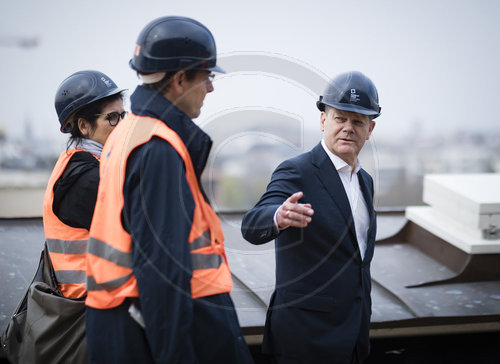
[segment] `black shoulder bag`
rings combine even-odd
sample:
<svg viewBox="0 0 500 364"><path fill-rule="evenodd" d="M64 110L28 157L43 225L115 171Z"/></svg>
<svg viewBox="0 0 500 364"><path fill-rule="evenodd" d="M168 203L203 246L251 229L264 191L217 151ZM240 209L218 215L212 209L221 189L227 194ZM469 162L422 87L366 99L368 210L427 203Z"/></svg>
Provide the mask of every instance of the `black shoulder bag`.
<svg viewBox="0 0 500 364"><path fill-rule="evenodd" d="M72 299L64 297L59 289L48 252L46 243L41 255L39 265L32 282L29 286L23 298L16 309L0 339L3 350L11 363L88 363L87 347L85 333L85 306L84 299Z"/></svg>

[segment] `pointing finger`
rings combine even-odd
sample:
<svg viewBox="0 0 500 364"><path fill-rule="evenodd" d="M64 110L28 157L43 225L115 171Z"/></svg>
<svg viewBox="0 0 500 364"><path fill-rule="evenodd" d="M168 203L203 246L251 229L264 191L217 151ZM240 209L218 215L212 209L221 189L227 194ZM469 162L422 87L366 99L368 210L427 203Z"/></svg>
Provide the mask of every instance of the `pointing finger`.
<svg viewBox="0 0 500 364"><path fill-rule="evenodd" d="M294 204L298 202L303 196L303 192L299 191L290 196L286 201Z"/></svg>

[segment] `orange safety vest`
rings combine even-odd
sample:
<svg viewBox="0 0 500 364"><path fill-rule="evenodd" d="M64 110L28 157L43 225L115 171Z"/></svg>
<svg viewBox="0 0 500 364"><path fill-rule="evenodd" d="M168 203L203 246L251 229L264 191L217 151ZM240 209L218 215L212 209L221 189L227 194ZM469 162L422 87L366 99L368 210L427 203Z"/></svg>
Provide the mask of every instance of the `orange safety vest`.
<svg viewBox="0 0 500 364"><path fill-rule="evenodd" d="M120 305L126 297L139 297L136 279L132 269L132 237L122 226L121 216L124 203L123 188L128 157L135 148L148 142L154 136L162 138L170 144L183 159L187 181L195 203L192 225L188 239L192 263L191 298L198 298L223 293L229 293L232 288L232 281L223 243L224 238L219 218L211 207L205 200L201 192L189 153L180 137L162 122L154 118L138 116L131 113L119 123L108 139L103 151L100 169L101 177L96 206L91 227L87 257L87 294L86 305L98 309L109 309Z"/></svg>
<svg viewBox="0 0 500 364"><path fill-rule="evenodd" d="M62 152L51 174L45 193L43 207L43 221L46 243L51 261L60 290L65 297L72 298L82 298L86 293L85 285L86 269L86 259L87 243L89 236L89 231L84 228L74 228L63 223L53 212L53 206L54 194L53 189L55 184L65 170L69 161L74 154L82 150L73 149Z"/></svg>

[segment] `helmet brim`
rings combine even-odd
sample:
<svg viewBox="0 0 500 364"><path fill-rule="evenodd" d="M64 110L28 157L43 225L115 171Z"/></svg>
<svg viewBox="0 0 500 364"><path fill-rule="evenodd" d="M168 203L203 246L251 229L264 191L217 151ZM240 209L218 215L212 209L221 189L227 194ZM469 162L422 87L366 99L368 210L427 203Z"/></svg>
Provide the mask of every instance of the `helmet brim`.
<svg viewBox="0 0 500 364"><path fill-rule="evenodd" d="M146 70L148 71L138 69L134 64L134 63L133 59L129 59L129 64L130 68L137 72L142 73L166 72L171 71L178 71L183 69L183 68L167 70L168 69L162 70ZM225 74L227 72L220 67L216 65L216 66L208 68L193 68L191 69L201 70L205 70L213 72Z"/></svg>
<svg viewBox="0 0 500 364"><path fill-rule="evenodd" d="M227 72L221 68L217 65L209 69L210 71L224 74Z"/></svg>
<svg viewBox="0 0 500 364"><path fill-rule="evenodd" d="M370 110L357 105L341 103L326 103L321 101L317 101L316 104L317 108L321 111L325 111L325 105L327 105L336 109L344 111L353 112L364 115L373 116L375 116L373 118L380 116L380 112L375 112L374 110Z"/></svg>

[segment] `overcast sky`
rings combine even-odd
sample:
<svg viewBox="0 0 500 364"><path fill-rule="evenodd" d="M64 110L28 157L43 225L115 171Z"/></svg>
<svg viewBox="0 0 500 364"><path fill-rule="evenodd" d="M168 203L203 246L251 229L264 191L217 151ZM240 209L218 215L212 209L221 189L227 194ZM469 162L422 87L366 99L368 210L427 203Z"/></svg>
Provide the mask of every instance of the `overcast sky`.
<svg viewBox="0 0 500 364"><path fill-rule="evenodd" d="M93 0L77 1L59 0L5 1L0 2L0 49L1 69L0 126L12 137L22 136L26 120L31 120L33 132L37 137L61 142L65 137L59 136L57 119L53 104L56 89L64 78L81 69L98 69L109 75L120 86L133 91L138 81L128 65L139 31L151 20L162 15L182 15L192 17L204 23L215 36L219 54L223 58L238 54L265 55L254 67L262 68L261 72L231 73L215 80L215 92L208 96L199 123L227 110L250 107L271 108L296 115L308 129L318 129L319 114L314 104L319 91L308 88L300 77L312 73L327 78L348 70L359 70L369 76L378 87L382 109L374 134L379 139L390 138L419 129L428 134L449 133L453 130L479 131L500 130L497 111L500 80L500 1L425 0L415 1L364 0L350 1L297 1L171 1ZM280 74L267 68L265 57L281 59L298 65L297 77L290 71ZM14 36L39 38L39 46L29 49L6 46L6 40Z"/></svg>

